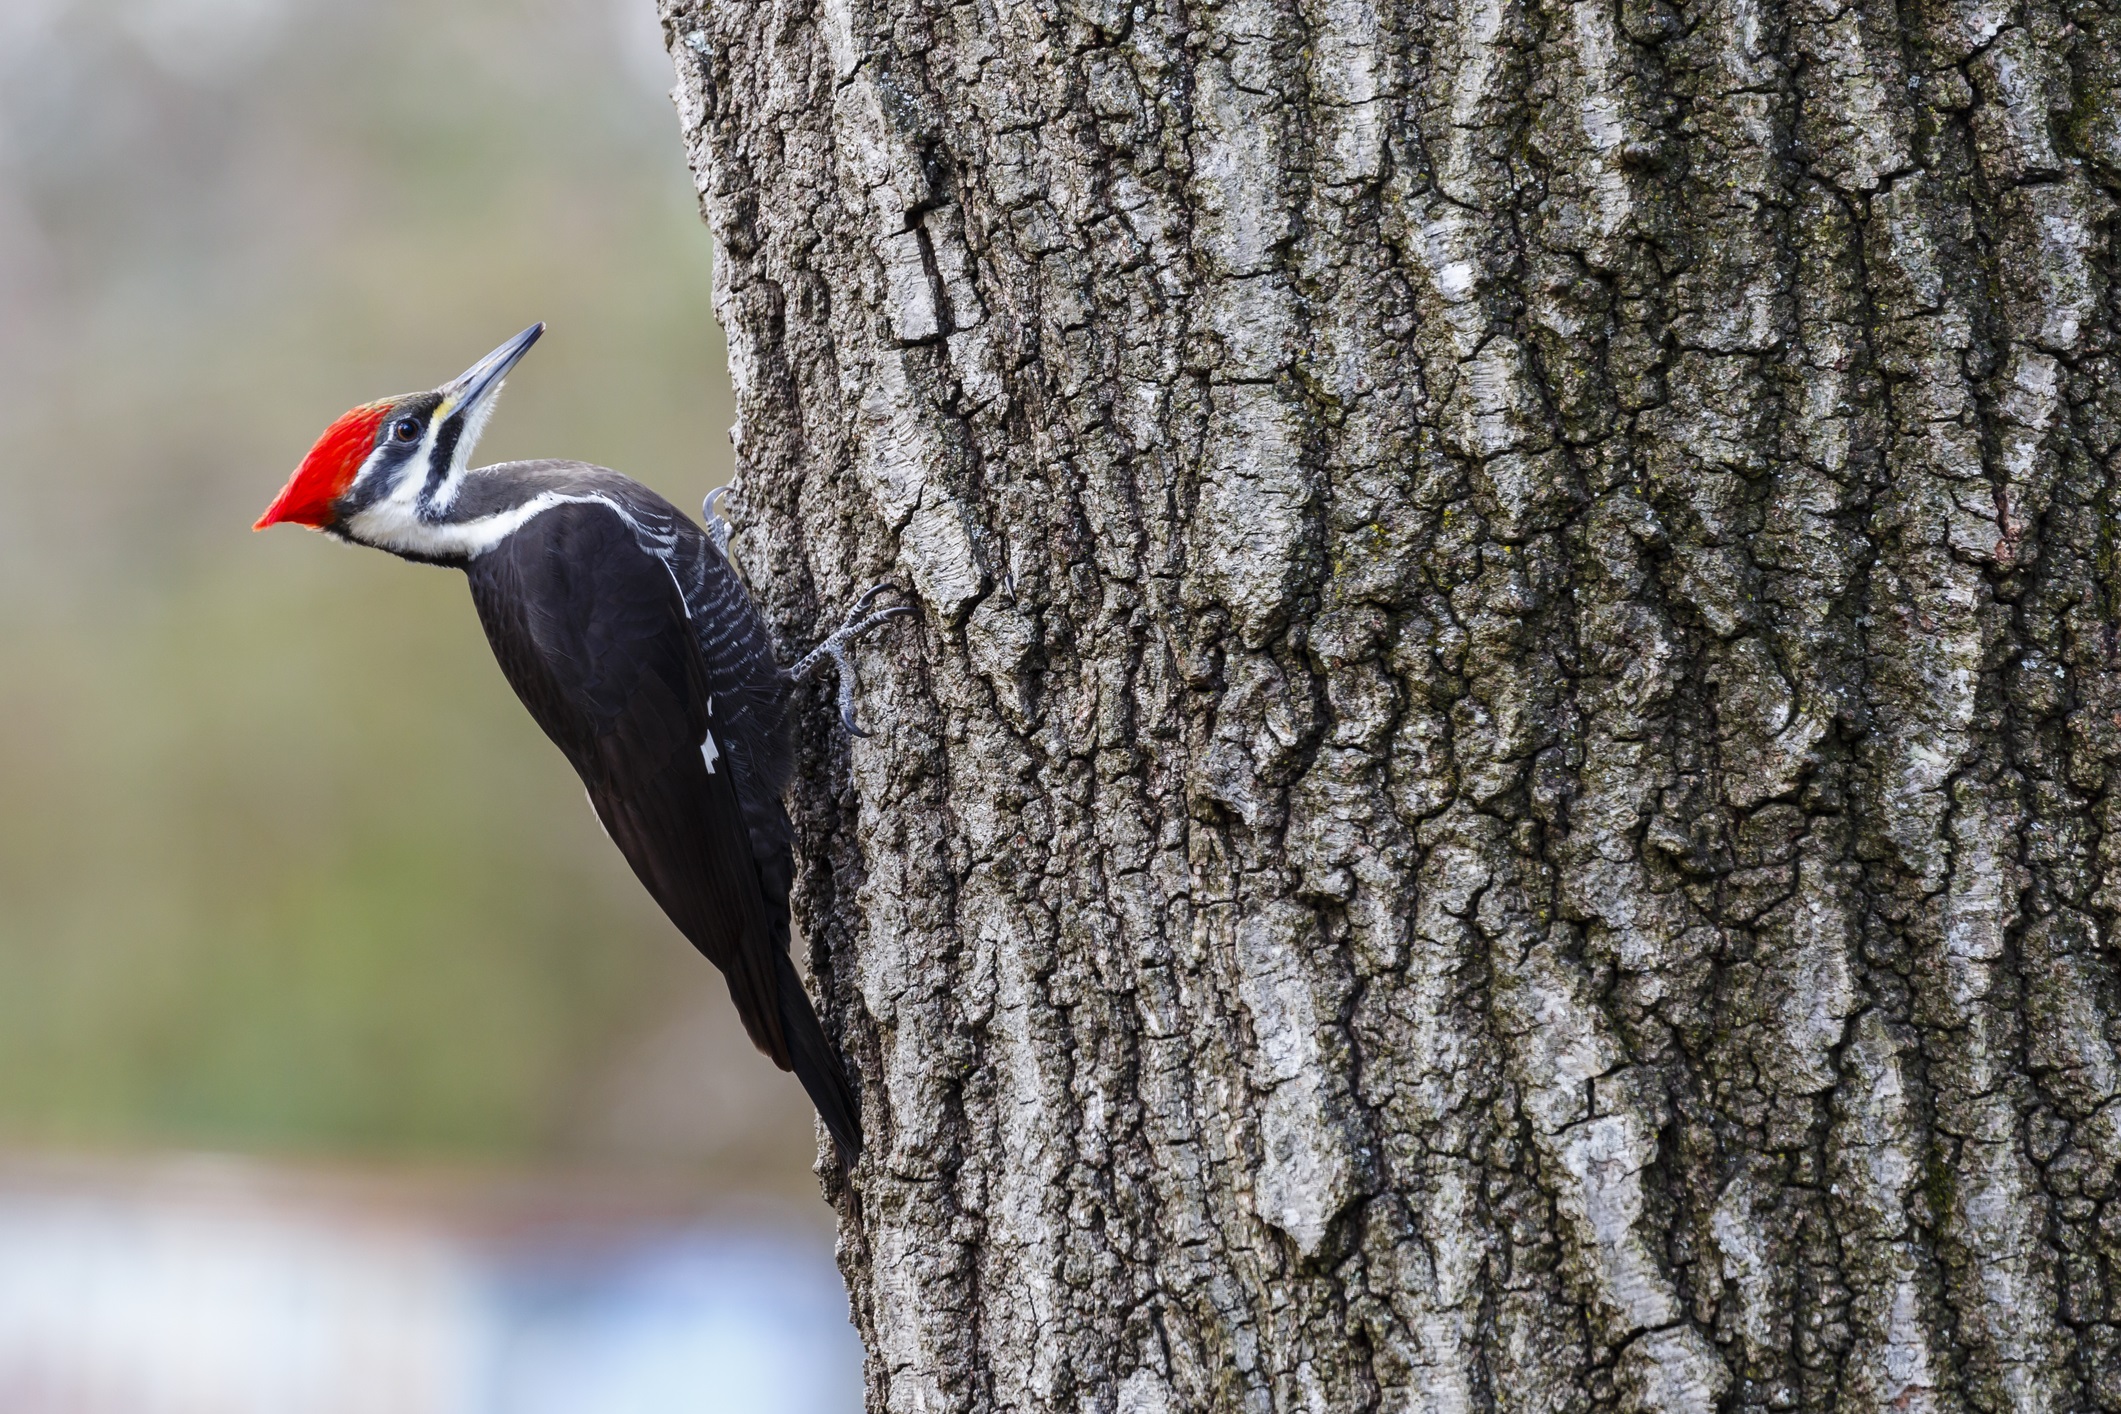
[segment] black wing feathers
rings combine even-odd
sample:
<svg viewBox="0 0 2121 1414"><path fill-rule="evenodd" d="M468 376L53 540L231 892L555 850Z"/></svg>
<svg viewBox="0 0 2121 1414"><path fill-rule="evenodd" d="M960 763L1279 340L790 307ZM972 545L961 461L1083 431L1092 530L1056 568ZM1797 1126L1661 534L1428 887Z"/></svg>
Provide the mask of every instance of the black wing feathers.
<svg viewBox="0 0 2121 1414"><path fill-rule="evenodd" d="M549 510L473 565L474 597L505 674L533 715L577 770L602 821L644 885L687 938L726 973L733 996L753 1042L784 1067L789 1063L780 1025L779 979L764 948L769 928L746 832L727 774L709 772L701 749L709 730L704 679L675 586L660 560L641 551L630 528L605 506L587 505Z"/></svg>
<svg viewBox="0 0 2121 1414"><path fill-rule="evenodd" d="M701 751L711 726L719 744L726 728L708 713L712 693L695 628L667 561L643 548L633 527L608 506L590 503L549 509L468 567L474 600L502 670L533 716L575 767L602 822L646 888L687 938L723 971L753 1043L784 1069L794 1069L847 1156L859 1151L854 1096L787 957L786 838L774 842L760 802L739 801L738 762L725 752L711 771Z"/></svg>

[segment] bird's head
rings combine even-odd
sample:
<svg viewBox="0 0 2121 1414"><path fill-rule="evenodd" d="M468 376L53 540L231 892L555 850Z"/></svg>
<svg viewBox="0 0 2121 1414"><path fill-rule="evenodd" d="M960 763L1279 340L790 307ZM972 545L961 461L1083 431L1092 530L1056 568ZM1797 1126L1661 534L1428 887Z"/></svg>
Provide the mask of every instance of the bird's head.
<svg viewBox="0 0 2121 1414"><path fill-rule="evenodd" d="M421 529L445 518L507 373L544 331L539 322L498 347L458 377L433 390L370 402L348 411L327 428L253 528L259 530L284 522L307 526L344 539L399 551L419 544Z"/></svg>

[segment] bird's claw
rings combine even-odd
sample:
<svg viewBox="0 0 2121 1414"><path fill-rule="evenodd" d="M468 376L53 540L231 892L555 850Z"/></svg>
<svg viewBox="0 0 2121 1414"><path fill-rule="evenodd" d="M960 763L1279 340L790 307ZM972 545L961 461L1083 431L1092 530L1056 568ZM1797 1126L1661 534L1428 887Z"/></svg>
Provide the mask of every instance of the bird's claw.
<svg viewBox="0 0 2121 1414"><path fill-rule="evenodd" d="M717 508L720 500L730 492L730 487L725 485L711 490L704 499L702 506L702 518L705 530L718 552L727 558L727 547L731 532L730 524L719 515Z"/></svg>
<svg viewBox="0 0 2121 1414"><path fill-rule="evenodd" d="M897 616L914 613L912 606L899 605L870 614L869 606L885 591L899 592L897 586L886 583L873 586L857 600L844 623L800 661L790 674L797 682L807 680L829 661L837 670L838 704L841 723L850 734L866 738L869 734L858 726L854 713L856 682L854 666L846 651L863 636Z"/></svg>

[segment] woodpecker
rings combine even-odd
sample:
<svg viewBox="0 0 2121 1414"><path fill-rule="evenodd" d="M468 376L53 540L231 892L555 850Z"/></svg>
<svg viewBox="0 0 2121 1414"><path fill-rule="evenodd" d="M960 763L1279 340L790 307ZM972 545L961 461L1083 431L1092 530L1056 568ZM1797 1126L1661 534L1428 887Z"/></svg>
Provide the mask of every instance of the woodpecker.
<svg viewBox="0 0 2121 1414"><path fill-rule="evenodd" d="M781 667L766 625L727 558L727 529L708 497L705 531L654 491L607 468L555 460L468 465L507 374L545 330L536 323L436 390L369 402L342 415L321 436L253 529L289 522L421 563L461 569L499 667L527 709L580 776L597 817L650 894L688 940L722 971L750 1040L784 1070L794 1070L849 1165L862 1147L856 1096L788 956L793 832L781 797L794 769L786 725L791 687L827 664L838 668L840 720L855 732L849 645L908 608L869 612L884 584L863 595L844 624L791 670Z"/></svg>

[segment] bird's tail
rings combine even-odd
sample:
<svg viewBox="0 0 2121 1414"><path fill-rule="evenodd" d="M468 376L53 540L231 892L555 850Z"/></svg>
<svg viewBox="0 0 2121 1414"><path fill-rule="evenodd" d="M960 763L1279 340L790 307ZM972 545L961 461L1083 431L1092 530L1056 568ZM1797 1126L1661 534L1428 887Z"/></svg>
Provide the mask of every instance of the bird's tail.
<svg viewBox="0 0 2121 1414"><path fill-rule="evenodd" d="M858 1101L841 1062L829 1044L794 966L785 949L777 952L779 1011L782 1031L794 1071L838 1145L843 1165L851 1167L862 1148Z"/></svg>

